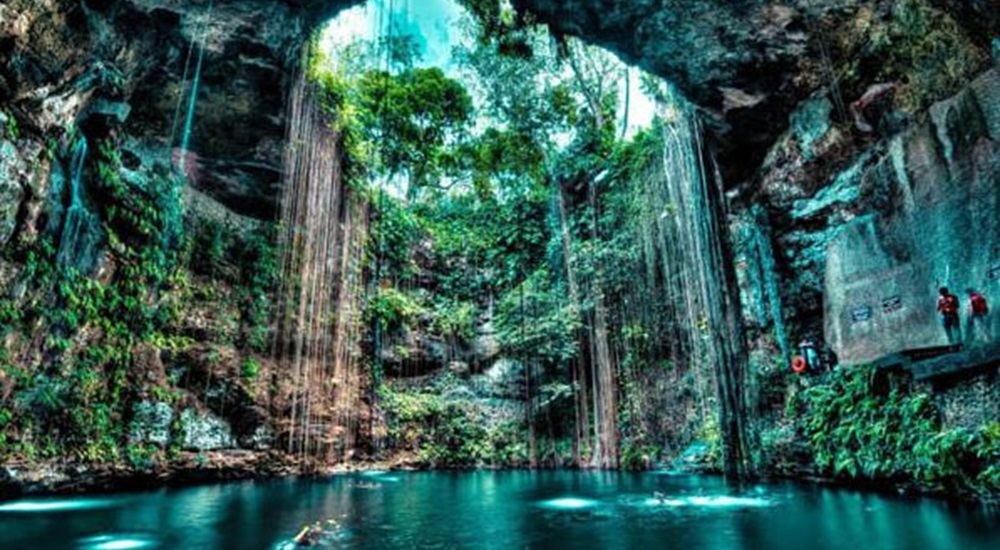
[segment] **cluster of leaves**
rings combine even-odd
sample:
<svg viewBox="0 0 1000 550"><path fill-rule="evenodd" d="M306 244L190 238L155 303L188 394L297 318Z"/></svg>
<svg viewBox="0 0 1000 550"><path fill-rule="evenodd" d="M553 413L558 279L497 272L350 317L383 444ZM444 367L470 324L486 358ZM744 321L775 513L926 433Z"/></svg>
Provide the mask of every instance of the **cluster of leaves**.
<svg viewBox="0 0 1000 550"><path fill-rule="evenodd" d="M3 125L0 129L0 137L4 137L11 140L17 140L19 137L19 127L16 119L12 114L5 111L0 111L0 119L3 123Z"/></svg>
<svg viewBox="0 0 1000 550"><path fill-rule="evenodd" d="M430 327L431 333L452 339L463 341L469 341L474 337L475 315L475 307L472 303L445 299L439 301L434 305Z"/></svg>
<svg viewBox="0 0 1000 550"><path fill-rule="evenodd" d="M383 327L387 330L413 327L426 310L425 306L411 295L391 286L377 290L366 303L366 319L370 321L378 319Z"/></svg>
<svg viewBox="0 0 1000 550"><path fill-rule="evenodd" d="M1000 423L992 422L977 430L943 428L931 397L925 393L910 391L900 385L878 382L885 375L876 369L860 367L833 372L827 383L814 386L798 394L798 398L789 403L790 412L800 419L800 428L811 445L816 466L828 474L858 479L914 482L956 494L995 494L1000 487Z"/></svg>
<svg viewBox="0 0 1000 550"><path fill-rule="evenodd" d="M489 423L485 417L485 412L472 401L450 401L439 394L398 390L384 384L379 390L380 402L386 416L388 425L388 442L390 449L416 451L420 460L434 467L460 468L487 465L495 467L516 466L526 462L527 454L523 438L523 425L516 422Z"/></svg>
<svg viewBox="0 0 1000 550"><path fill-rule="evenodd" d="M500 343L503 348L518 356L529 356L554 365L562 364L576 357L578 353L577 331L582 328L582 321L576 305L568 300L564 289L554 283L551 274L544 268L534 273L513 291L505 295L498 309L496 323Z"/></svg>
<svg viewBox="0 0 1000 550"><path fill-rule="evenodd" d="M458 0L469 11L477 21L478 37L481 44L495 46L503 55L522 59L529 59L534 53L528 35L531 29L532 19L529 13L515 9L509 0Z"/></svg>
<svg viewBox="0 0 1000 550"><path fill-rule="evenodd" d="M109 142L101 144L100 157L97 164L99 188L102 192L103 220L116 268L115 279L105 289L112 295L105 297L116 311L107 311L103 318L125 323L130 332L141 339L147 339L160 328L168 324L169 319L162 317L167 311L159 307L159 293L170 286L171 278L181 266L183 223L183 208L179 181L171 174L155 173L141 185L127 182L122 176L122 164L119 150Z"/></svg>
<svg viewBox="0 0 1000 550"><path fill-rule="evenodd" d="M459 139L471 121L472 101L464 86L446 76L440 68L409 68L395 75L382 71L367 71L358 81L360 123L372 133L371 140L379 150L382 169L389 178L404 172L408 176L410 196L423 187L441 186L440 179L455 163L450 146Z"/></svg>
<svg viewBox="0 0 1000 550"><path fill-rule="evenodd" d="M416 261L416 251L425 232L422 220L400 200L383 192L376 193L372 199L377 209L376 218L372 224L369 238L372 245L367 250L368 256L367 260L370 265L376 266L379 271L376 276L383 278L393 278L399 280L408 280L419 274L420 267Z"/></svg>
<svg viewBox="0 0 1000 550"><path fill-rule="evenodd" d="M245 237L239 252L240 277L236 292L239 303L241 330L241 347L260 353L268 351L269 341L268 337L271 313L271 295L280 277L279 255L276 246L277 237L274 226L262 223L256 230Z"/></svg>
<svg viewBox="0 0 1000 550"><path fill-rule="evenodd" d="M485 296L494 295L509 291L535 269L540 258L545 258L545 247L549 237L546 224L547 198L543 193L527 192L510 201L480 200L474 193L442 197L432 204L419 205L414 210L423 219L428 241L433 247L431 266L436 289L442 294L456 300L478 302Z"/></svg>
<svg viewBox="0 0 1000 550"><path fill-rule="evenodd" d="M270 344L269 337L270 319L272 306L270 297L278 282L281 268L277 242L277 228L274 224L262 222L245 232L239 233L231 223L205 218L189 219L189 236L186 240L186 252L189 268L192 273L206 277L211 281L231 286L239 319L232 319L239 336L235 343L242 349L259 353L267 352ZM207 298L219 298L211 293L211 285L207 285L200 291L211 294Z"/></svg>

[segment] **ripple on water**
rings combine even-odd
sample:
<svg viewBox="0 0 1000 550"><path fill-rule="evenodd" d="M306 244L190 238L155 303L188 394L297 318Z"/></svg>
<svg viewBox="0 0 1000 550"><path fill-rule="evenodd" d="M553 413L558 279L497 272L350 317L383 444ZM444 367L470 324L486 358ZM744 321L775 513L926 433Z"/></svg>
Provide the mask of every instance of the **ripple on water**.
<svg viewBox="0 0 1000 550"><path fill-rule="evenodd" d="M576 497L561 497L540 502L539 505L544 508L556 510L571 510L569 511L581 510L596 507L599 503L595 500Z"/></svg>
<svg viewBox="0 0 1000 550"><path fill-rule="evenodd" d="M24 500L0 504L0 513L46 513L72 511L80 511L109 508L116 505L115 501L107 499L61 499L59 500Z"/></svg>
<svg viewBox="0 0 1000 550"><path fill-rule="evenodd" d="M82 550L135 550L147 548L153 548L159 545L157 539L148 535L134 534L119 534L88 537L80 540L78 546Z"/></svg>
<svg viewBox="0 0 1000 550"><path fill-rule="evenodd" d="M394 475L390 475L390 472L382 470L372 470L363 472L359 475L366 478L373 479L379 482L388 482L390 483L399 482L401 478Z"/></svg>
<svg viewBox="0 0 1000 550"><path fill-rule="evenodd" d="M738 497L723 495L716 495L712 496L691 496L675 497L671 496L657 497L649 497L642 499L641 504L647 506L710 508L744 508L767 507L772 505L771 501L763 498L743 497Z"/></svg>

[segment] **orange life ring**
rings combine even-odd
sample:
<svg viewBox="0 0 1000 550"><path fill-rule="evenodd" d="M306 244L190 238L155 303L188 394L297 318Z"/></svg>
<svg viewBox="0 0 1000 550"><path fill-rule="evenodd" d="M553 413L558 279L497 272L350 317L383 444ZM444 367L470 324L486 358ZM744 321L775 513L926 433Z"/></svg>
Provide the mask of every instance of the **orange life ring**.
<svg viewBox="0 0 1000 550"><path fill-rule="evenodd" d="M796 356L792 361L792 369L794 373L801 374L808 370L808 365L806 359L802 356Z"/></svg>

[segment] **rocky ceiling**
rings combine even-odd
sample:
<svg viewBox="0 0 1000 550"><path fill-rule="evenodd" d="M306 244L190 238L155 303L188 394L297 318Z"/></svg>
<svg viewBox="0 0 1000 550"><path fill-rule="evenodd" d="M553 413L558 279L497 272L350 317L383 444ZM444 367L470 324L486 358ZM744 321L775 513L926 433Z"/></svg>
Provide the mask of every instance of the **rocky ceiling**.
<svg viewBox="0 0 1000 550"><path fill-rule="evenodd" d="M191 149L198 154L197 185L239 212L262 217L272 215L280 172L285 95L300 58L299 52L311 30L357 0L9 0L0 6L0 101L37 132L48 136L90 112L125 119L124 128L150 154L163 154L177 144L179 105L190 81L193 43L208 37ZM514 5L531 13L558 34L573 35L618 53L621 57L671 81L704 110L727 182L734 184L749 180L770 146L788 125L788 115L802 100L830 84L830 68L844 64L834 38L846 28L864 33L863 18L877 17L891 8L891 0L513 0ZM957 21L968 38L986 53L998 32L998 0L930 0ZM862 75L841 92L849 102L862 95L872 79Z"/></svg>

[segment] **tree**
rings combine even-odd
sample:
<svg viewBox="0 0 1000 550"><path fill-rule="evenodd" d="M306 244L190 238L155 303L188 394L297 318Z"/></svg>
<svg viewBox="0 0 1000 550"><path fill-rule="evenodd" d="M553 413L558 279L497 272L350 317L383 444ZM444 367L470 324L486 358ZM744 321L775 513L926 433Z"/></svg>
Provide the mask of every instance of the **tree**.
<svg viewBox="0 0 1000 550"><path fill-rule="evenodd" d="M359 81L361 116L361 122L381 157L381 171L387 178L405 174L408 178L408 195L414 196L421 188L442 186L441 178L447 175L455 164L451 149L464 138L473 115L472 99L462 84L448 77L438 68L410 68L397 75L392 75L384 71L368 71Z"/></svg>

